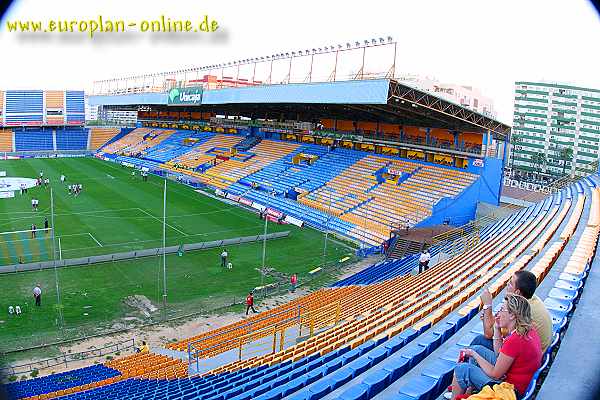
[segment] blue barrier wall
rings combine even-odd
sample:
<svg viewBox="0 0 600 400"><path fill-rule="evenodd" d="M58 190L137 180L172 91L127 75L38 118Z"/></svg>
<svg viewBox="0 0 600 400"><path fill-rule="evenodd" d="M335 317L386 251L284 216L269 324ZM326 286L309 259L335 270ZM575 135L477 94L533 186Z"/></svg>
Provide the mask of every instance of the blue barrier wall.
<svg viewBox="0 0 600 400"><path fill-rule="evenodd" d="M485 158L483 167L471 167L479 169L476 173L480 174L481 178L479 180L479 201L485 202L494 205L499 205L502 180L502 176L503 160L495 158Z"/></svg>
<svg viewBox="0 0 600 400"><path fill-rule="evenodd" d="M432 216L417 224L417 227L425 227L429 226L440 225L446 222L454 226L459 226L467 223L471 220L475 218L477 203L479 198L481 176L477 181L455 198L445 197L441 199L434 206L432 211Z"/></svg>

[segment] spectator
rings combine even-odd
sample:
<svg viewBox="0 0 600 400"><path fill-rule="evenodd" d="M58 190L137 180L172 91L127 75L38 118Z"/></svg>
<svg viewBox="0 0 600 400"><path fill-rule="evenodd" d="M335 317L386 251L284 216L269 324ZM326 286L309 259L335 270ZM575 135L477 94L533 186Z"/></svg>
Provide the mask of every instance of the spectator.
<svg viewBox="0 0 600 400"><path fill-rule="evenodd" d="M41 306L41 299L42 291L39 283L34 287L33 291L33 295L35 299L35 305L37 306Z"/></svg>
<svg viewBox="0 0 600 400"><path fill-rule="evenodd" d="M297 285L298 278L296 273L295 273L293 274L292 274L290 279L291 289L292 292L295 292Z"/></svg>
<svg viewBox="0 0 600 400"><path fill-rule="evenodd" d="M147 341L142 341L142 345L137 348L136 351L138 353L148 353L149 351L149 347L146 342Z"/></svg>
<svg viewBox="0 0 600 400"><path fill-rule="evenodd" d="M389 246L389 245L388 241L384 241L382 245L383 249L383 254L386 255L387 255L388 250Z"/></svg>
<svg viewBox="0 0 600 400"><path fill-rule="evenodd" d="M531 309L527 300L522 296L514 294L509 294L495 319L493 342L493 350L477 345L462 350L466 360L457 364L454 370L452 386L452 393L448 392L443 396L448 399L453 399L471 389L479 391L486 385L492 385L500 382L505 377L506 382L513 384L518 396L522 396L534 374L541 364L542 356L541 340L532 324ZM502 329L511 332L503 341L501 334Z"/></svg>
<svg viewBox="0 0 600 400"><path fill-rule="evenodd" d="M429 262L431 258L430 254L427 249L424 249L421 254L419 258L419 273L420 273L427 270L428 268Z"/></svg>
<svg viewBox="0 0 600 400"><path fill-rule="evenodd" d="M550 344L552 339L552 321L549 313L544 304L538 296L534 294L537 284L535 275L529 271L522 270L514 273L505 290L507 294L516 294L525 297L528 301L531 308L532 322L540 338L542 346L542 351L546 350ZM492 313L492 296L486 287L483 291L480 297L483 307L481 319L482 317L484 333L474 338L472 345L481 345L489 349L493 349L493 343L492 343L494 319Z"/></svg>
<svg viewBox="0 0 600 400"><path fill-rule="evenodd" d="M254 309L253 303L254 305L254 300L252 291L250 291L246 298L246 316L251 308L253 312L256 313L258 312Z"/></svg>

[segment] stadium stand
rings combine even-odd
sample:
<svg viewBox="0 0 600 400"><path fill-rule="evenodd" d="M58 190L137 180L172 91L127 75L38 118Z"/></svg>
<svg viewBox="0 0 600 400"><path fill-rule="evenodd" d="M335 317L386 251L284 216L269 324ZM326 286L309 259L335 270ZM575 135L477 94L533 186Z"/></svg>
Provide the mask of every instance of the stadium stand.
<svg viewBox="0 0 600 400"><path fill-rule="evenodd" d="M90 145L88 150L96 150L100 148L118 134L119 134L120 130L119 128L90 128Z"/></svg>
<svg viewBox="0 0 600 400"><path fill-rule="evenodd" d="M190 150L190 147L185 144L186 139L196 139L195 144L198 145L213 137L213 134L207 132L199 133L187 131L177 131L157 145L147 150L144 158L146 159L163 163L169 161L178 157Z"/></svg>
<svg viewBox="0 0 600 400"><path fill-rule="evenodd" d="M299 202L337 216L362 228L350 232L351 236L370 243L379 244L390 237L391 231L405 223L413 225L432 214L432 206L444 196L455 197L478 178L474 175L460 171L415 163L391 158L370 155L364 157L320 188L299 199ZM402 181L379 180L375 174L385 168L391 168L402 172L406 178Z"/></svg>
<svg viewBox="0 0 600 400"><path fill-rule="evenodd" d="M94 365L92 366L50 375L44 377L18 382L10 383L5 386L9 395L15 398L23 398L42 395L54 392L66 393L76 387L85 385L115 377L120 375L119 371L104 365Z"/></svg>
<svg viewBox="0 0 600 400"><path fill-rule="evenodd" d="M241 137L232 135L217 134L207 140L197 145L185 153L173 159L165 165L168 169L175 171L188 173L193 176L198 176L192 172L195 169L214 160L216 156L205 153L215 148L220 148L229 149L243 140Z"/></svg>
<svg viewBox="0 0 600 400"><path fill-rule="evenodd" d="M13 142L14 138L12 130L8 130L0 129L0 151L5 152L12 152L13 150Z"/></svg>
<svg viewBox="0 0 600 400"><path fill-rule="evenodd" d="M176 131L172 130L153 130L142 137L142 140L137 143L129 145L129 146L121 150L122 153L126 155L132 155L136 156L139 155L143 157L148 149L152 148L171 136Z"/></svg>
<svg viewBox="0 0 600 400"><path fill-rule="evenodd" d="M335 177L354 162L364 156L364 153L342 149L335 152L328 152L327 147L315 145L302 145L287 156L240 180L241 184L249 187L254 183L264 190L270 191L274 189L277 194L283 194L293 189L301 193L306 193L316 189ZM300 163L294 164L293 160L299 154L319 157L310 165Z"/></svg>
<svg viewBox="0 0 600 400"><path fill-rule="evenodd" d="M139 143L144 140L144 136L150 133L152 129L146 128L137 128L132 131L118 140L110 143L101 149L103 153L116 154L125 150L131 146L137 145Z"/></svg>
<svg viewBox="0 0 600 400"><path fill-rule="evenodd" d="M88 145L89 130L85 129L55 129L56 143L56 150L86 150Z"/></svg>
<svg viewBox="0 0 600 400"><path fill-rule="evenodd" d="M50 150L54 150L53 130L47 129L42 130L18 130L14 131L15 139L16 151L27 151Z"/></svg>
<svg viewBox="0 0 600 400"><path fill-rule="evenodd" d="M66 112L65 105L65 95L64 91L45 91L45 106L47 110L46 122L50 125L65 125L65 116ZM53 109L51 111L47 109Z"/></svg>
<svg viewBox="0 0 600 400"><path fill-rule="evenodd" d="M269 140L263 140L252 149L254 156L246 160L241 161L231 158L226 160L207 170L204 175L200 176L200 180L206 184L221 188L226 188L244 177L257 171L283 157L297 149L299 145L291 143Z"/></svg>
<svg viewBox="0 0 600 400"><path fill-rule="evenodd" d="M395 156L374 155L362 151L305 143L298 143L219 133L184 131L164 131L159 129L137 128L129 134L105 146L100 153L110 159L129 162L139 167L168 170L189 175L205 185L224 190L297 218L319 229L326 229L371 246L378 246L390 238L391 232L407 225L414 226L432 215L434 206L443 198L455 198L477 181L478 175L451 168L440 167L427 163L402 159ZM137 160L121 158L134 156Z"/></svg>

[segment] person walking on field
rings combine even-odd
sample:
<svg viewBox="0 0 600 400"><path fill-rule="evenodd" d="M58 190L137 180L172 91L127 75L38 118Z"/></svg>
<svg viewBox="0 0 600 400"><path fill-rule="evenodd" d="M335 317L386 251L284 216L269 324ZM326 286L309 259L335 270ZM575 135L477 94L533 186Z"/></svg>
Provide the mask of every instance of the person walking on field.
<svg viewBox="0 0 600 400"><path fill-rule="evenodd" d="M221 265L224 269L226 267L227 263L228 253L226 249L225 248L221 254Z"/></svg>
<svg viewBox="0 0 600 400"><path fill-rule="evenodd" d="M257 311L255 310L253 305L254 303L253 293L251 292L250 291L246 298L246 314L247 316L250 309L255 313L257 313Z"/></svg>
<svg viewBox="0 0 600 400"><path fill-rule="evenodd" d="M33 291L33 295L35 299L35 305L37 306L41 306L41 299L42 291L39 283L34 287Z"/></svg>

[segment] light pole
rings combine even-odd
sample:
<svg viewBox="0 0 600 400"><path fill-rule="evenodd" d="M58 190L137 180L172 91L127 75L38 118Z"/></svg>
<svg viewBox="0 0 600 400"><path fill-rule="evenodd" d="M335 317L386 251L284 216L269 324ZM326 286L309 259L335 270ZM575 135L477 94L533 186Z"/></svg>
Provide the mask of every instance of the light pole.
<svg viewBox="0 0 600 400"><path fill-rule="evenodd" d="M268 216L267 212L268 206L266 209L265 207L264 218L265 220L263 238L262 258L261 279L261 286L264 286L264 272L265 268L266 252L266 242L267 232Z"/></svg>
<svg viewBox="0 0 600 400"><path fill-rule="evenodd" d="M166 208L167 180L165 177L164 184L164 189L163 198L164 202L163 207L163 263L163 304L164 320L167 316L166 308L167 304L166 267Z"/></svg>
<svg viewBox="0 0 600 400"><path fill-rule="evenodd" d="M57 301L58 319L58 323L60 330L64 330L64 320L61 301L60 292L59 281L56 262L56 248L55 229L54 210L53 191L52 187L50 190L51 210L52 237L53 257L53 263L55 278Z"/></svg>
<svg viewBox="0 0 600 400"><path fill-rule="evenodd" d="M328 234L331 216L332 191L330 188L326 188L329 194L328 216L328 217L326 221L325 232L325 236L323 252L323 259L322 263L323 267L325 265L326 257L327 246Z"/></svg>

